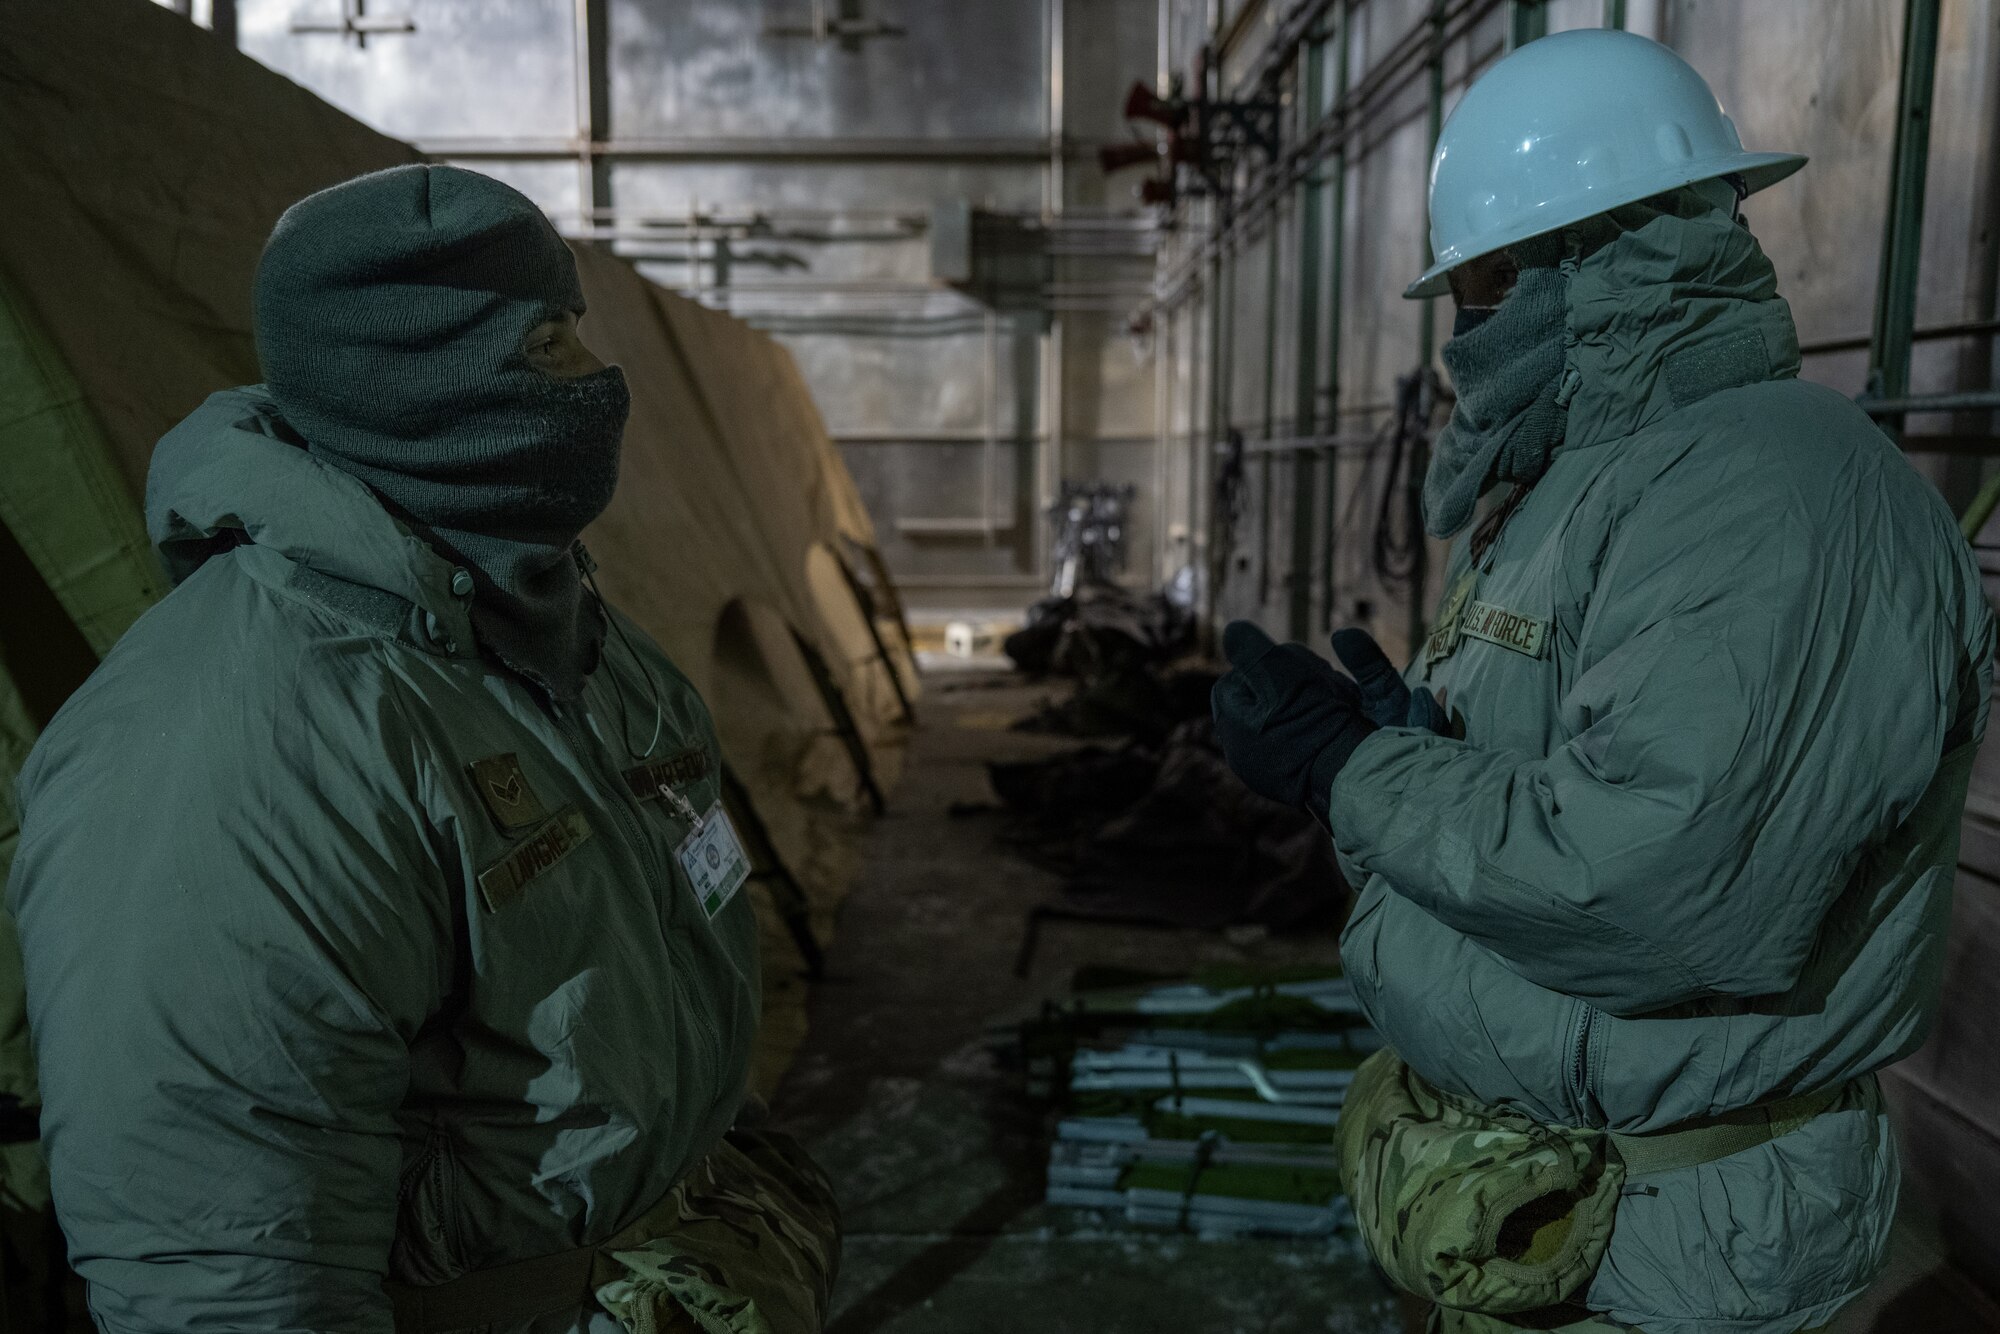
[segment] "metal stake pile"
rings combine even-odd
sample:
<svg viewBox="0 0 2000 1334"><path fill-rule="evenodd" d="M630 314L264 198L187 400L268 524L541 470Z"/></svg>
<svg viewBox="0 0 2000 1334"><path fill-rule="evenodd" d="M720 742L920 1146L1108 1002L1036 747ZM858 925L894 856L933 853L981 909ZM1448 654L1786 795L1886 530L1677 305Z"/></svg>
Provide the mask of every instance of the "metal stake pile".
<svg viewBox="0 0 2000 1334"><path fill-rule="evenodd" d="M1168 984L1084 989L1004 1033L1024 1062L1030 1092L1059 1107L1049 1161L1047 1203L1113 1212L1131 1224L1223 1236L1253 1233L1310 1236L1331 1234L1350 1217L1340 1190L1332 1133L1355 1067L1382 1042L1362 1016L1349 984L1335 972L1268 974L1233 970Z"/></svg>

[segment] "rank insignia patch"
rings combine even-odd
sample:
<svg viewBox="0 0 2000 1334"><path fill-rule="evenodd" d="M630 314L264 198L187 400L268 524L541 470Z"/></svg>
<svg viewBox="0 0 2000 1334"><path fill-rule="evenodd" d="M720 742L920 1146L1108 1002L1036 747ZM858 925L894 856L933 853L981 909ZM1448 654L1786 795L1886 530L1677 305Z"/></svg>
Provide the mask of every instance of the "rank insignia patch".
<svg viewBox="0 0 2000 1334"><path fill-rule="evenodd" d="M502 833L512 835L547 820L548 814L541 800L530 786L514 753L504 753L475 760L467 768L481 799Z"/></svg>

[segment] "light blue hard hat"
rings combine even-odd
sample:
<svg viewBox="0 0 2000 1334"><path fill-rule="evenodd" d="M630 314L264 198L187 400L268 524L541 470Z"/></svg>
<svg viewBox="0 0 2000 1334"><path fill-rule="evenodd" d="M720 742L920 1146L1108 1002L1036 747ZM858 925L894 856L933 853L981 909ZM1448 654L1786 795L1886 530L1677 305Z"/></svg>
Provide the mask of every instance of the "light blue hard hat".
<svg viewBox="0 0 2000 1334"><path fill-rule="evenodd" d="M1800 169L1807 159L1797 154L1745 152L1735 126L1699 74L1676 53L1655 41L1618 30L1581 28L1531 41L1499 61L1467 90L1442 128L1431 165L1429 207L1434 264L1404 292L1407 297L1435 296L1448 290L1447 271L1472 259L1666 190L1723 177L1739 177L1743 193L1759 191Z"/></svg>

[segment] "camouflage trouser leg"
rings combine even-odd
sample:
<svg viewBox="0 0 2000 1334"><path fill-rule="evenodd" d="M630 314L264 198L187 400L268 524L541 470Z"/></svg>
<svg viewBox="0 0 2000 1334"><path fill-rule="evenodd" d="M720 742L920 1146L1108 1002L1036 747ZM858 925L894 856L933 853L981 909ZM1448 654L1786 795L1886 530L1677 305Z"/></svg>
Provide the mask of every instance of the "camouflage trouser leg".
<svg viewBox="0 0 2000 1334"><path fill-rule="evenodd" d="M1517 1316L1494 1316L1434 1306L1427 1328L1428 1334L1518 1334L1522 1331L1545 1331L1549 1334L1605 1334L1630 1328L1606 1317L1576 1308L1527 1313Z"/></svg>
<svg viewBox="0 0 2000 1334"><path fill-rule="evenodd" d="M839 1259L839 1214L829 1181L794 1139L779 1132L735 1129L646 1218L601 1248L597 1300L633 1334L818 1334L824 1323Z"/></svg>
<svg viewBox="0 0 2000 1334"><path fill-rule="evenodd" d="M1519 1334L1523 1331L1537 1331L1543 1334L1606 1334L1610 1331L1631 1331L1635 1334L1643 1334L1636 1327L1624 1325L1605 1316L1573 1307L1515 1316L1493 1316L1433 1307L1428 1326L1428 1334ZM1801 1334L1825 1334L1826 1325Z"/></svg>

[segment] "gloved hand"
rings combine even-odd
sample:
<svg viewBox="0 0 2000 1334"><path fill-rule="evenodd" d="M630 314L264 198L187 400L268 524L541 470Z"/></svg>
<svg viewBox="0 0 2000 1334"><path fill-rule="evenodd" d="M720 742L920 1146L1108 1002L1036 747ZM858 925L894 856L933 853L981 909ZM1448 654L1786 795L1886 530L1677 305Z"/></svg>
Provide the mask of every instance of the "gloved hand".
<svg viewBox="0 0 2000 1334"><path fill-rule="evenodd" d="M1413 692L1369 632L1357 626L1333 632L1330 638L1333 651L1352 676L1360 693L1363 714L1378 727L1412 727L1449 735L1450 725L1446 712L1428 688L1420 687Z"/></svg>
<svg viewBox="0 0 2000 1334"><path fill-rule="evenodd" d="M1379 726L1365 717L1360 687L1306 647L1295 643L1278 644L1252 623L1237 620L1225 627L1221 645L1232 669L1217 682L1211 698L1217 738L1232 770L1256 793L1305 809L1325 823L1333 781L1357 746Z"/></svg>

